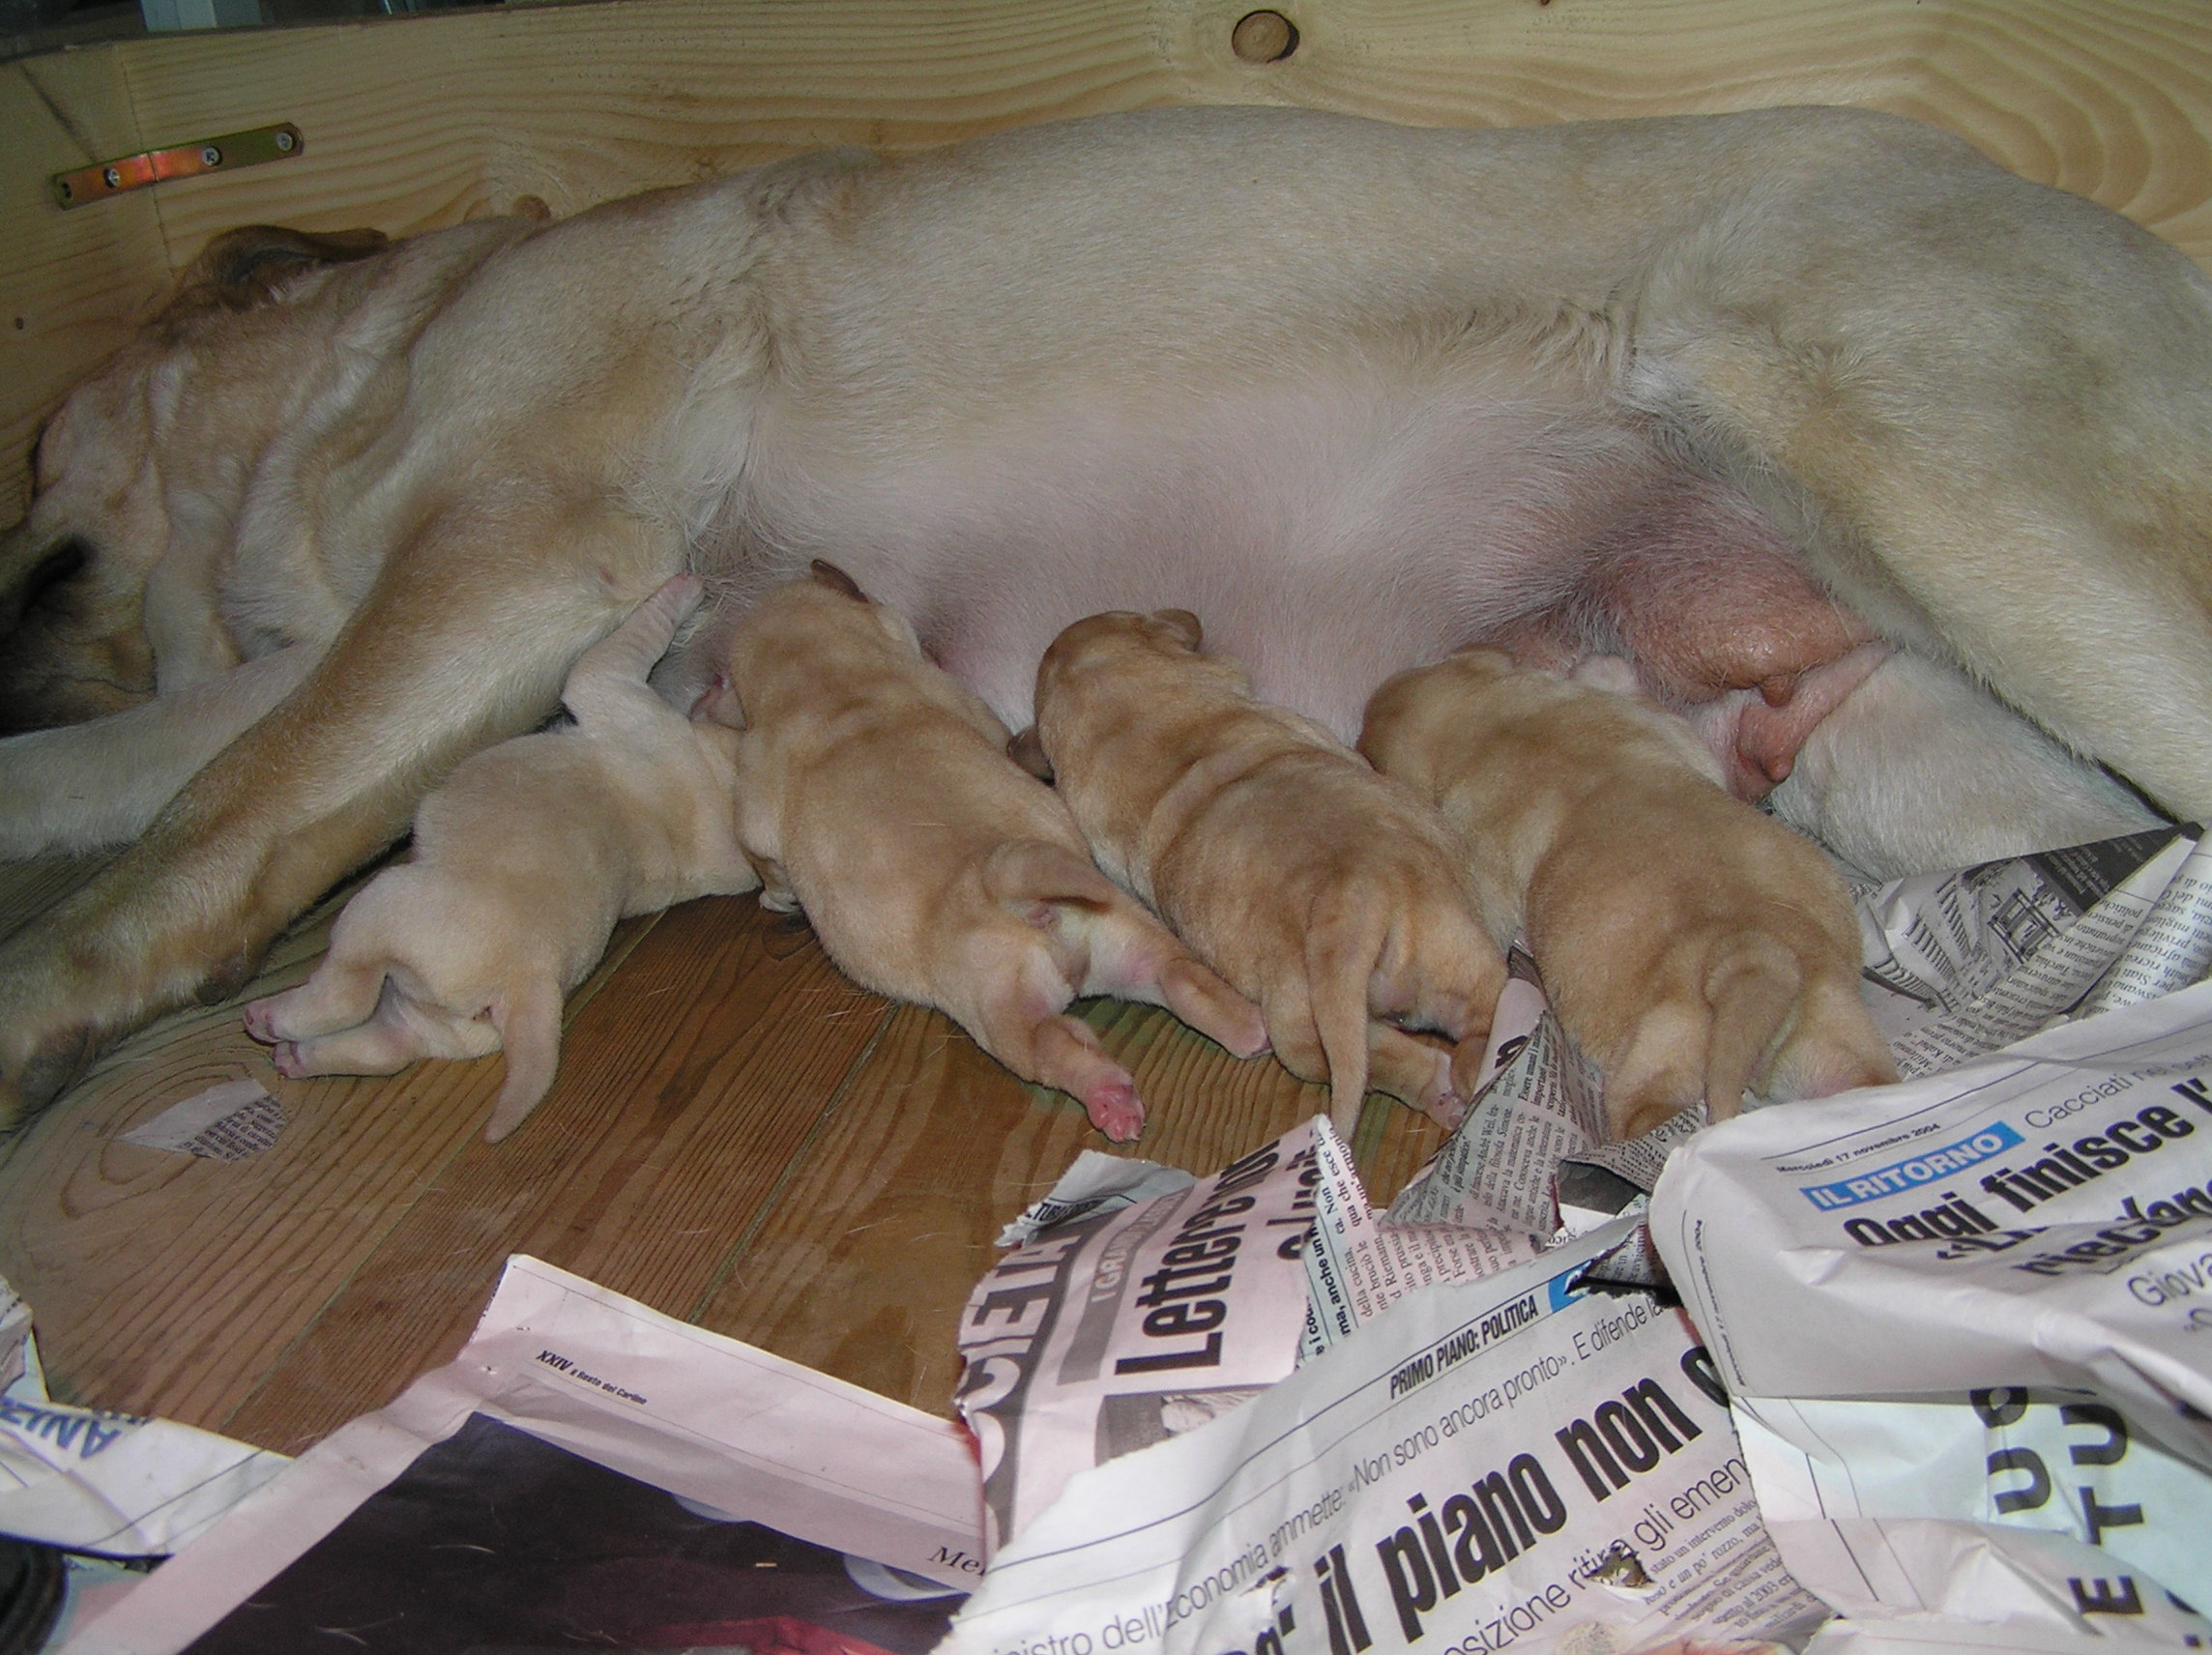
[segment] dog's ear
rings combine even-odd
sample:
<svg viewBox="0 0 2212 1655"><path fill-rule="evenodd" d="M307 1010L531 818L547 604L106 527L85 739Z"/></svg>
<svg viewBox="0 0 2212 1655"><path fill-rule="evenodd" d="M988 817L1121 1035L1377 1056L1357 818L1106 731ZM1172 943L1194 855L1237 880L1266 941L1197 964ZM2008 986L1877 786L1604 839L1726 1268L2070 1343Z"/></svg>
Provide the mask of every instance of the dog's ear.
<svg viewBox="0 0 2212 1655"><path fill-rule="evenodd" d="M1006 747L1007 756L1022 769L1041 781L1051 785L1055 779L1054 769L1041 744L1036 726L1033 724L1021 732L1009 738Z"/></svg>
<svg viewBox="0 0 2212 1655"><path fill-rule="evenodd" d="M810 565L810 576L818 583L856 600L867 601L865 595L855 580L842 568L822 559L814 559Z"/></svg>
<svg viewBox="0 0 2212 1655"><path fill-rule="evenodd" d="M277 226L252 225L229 231L213 239L182 275L169 309L248 309L272 301L284 283L309 269L369 257L389 247L389 238L381 231L364 228L316 235Z"/></svg>
<svg viewBox="0 0 2212 1655"><path fill-rule="evenodd" d="M1198 617L1190 611L1181 609L1168 609L1153 612L1150 619L1164 626L1175 635L1189 649L1195 652L1201 649L1203 641L1203 628Z"/></svg>

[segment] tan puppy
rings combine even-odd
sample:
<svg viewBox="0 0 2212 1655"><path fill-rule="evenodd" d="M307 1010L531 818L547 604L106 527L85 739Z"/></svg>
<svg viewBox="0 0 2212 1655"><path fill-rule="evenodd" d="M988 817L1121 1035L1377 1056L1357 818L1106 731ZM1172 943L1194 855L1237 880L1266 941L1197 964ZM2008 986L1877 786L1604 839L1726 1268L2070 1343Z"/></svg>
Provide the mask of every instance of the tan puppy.
<svg viewBox="0 0 2212 1655"><path fill-rule="evenodd" d="M1485 1033L1505 973L1446 826L1406 788L1380 775L1312 721L1254 699L1238 664L1200 654L1201 625L1186 611L1111 612L1067 627L1042 657L1037 680L1035 740L1102 866L1155 906L1236 987L1259 1001L1277 1056L1299 1078L1330 1082L1332 1119L1349 1137L1370 1084L1453 1126L1467 1108L1447 1052L1404 1033L1394 1023L1440 1031L1458 1043Z"/></svg>
<svg viewBox="0 0 2212 1655"><path fill-rule="evenodd" d="M307 983L247 1007L247 1031L275 1047L274 1061L285 1076L390 1073L422 1057L473 1058L507 1049L509 1069L484 1135L496 1143L521 1123L548 1090L557 1070L563 998L597 963L617 919L700 895L752 890L760 881L737 847L729 822L737 737L712 722L691 722L650 690L645 677L701 596L696 577L674 578L574 665L563 693L575 726L515 739L468 760L417 812L413 860L381 873L339 915L329 953Z"/></svg>
<svg viewBox="0 0 2212 1655"><path fill-rule="evenodd" d="M1525 930L1562 1026L1604 1072L1609 1120L1622 1138L1637 1136L1703 1099L1714 1119L1735 1115L1746 1088L1776 1097L1815 1096L1896 1079L1895 1067L1859 997L1860 936L1840 877L1815 846L1726 793L1712 753L1679 719L1637 697L1520 668L1502 652L1479 648L1391 679L1370 703L1359 749L1381 769L1436 802L1466 840L1493 924Z"/></svg>
<svg viewBox="0 0 2212 1655"><path fill-rule="evenodd" d="M1266 1048L1261 1015L1096 870L1062 801L1005 758L1006 730L981 702L923 657L912 628L893 609L867 601L841 572L817 563L815 577L777 589L735 631L723 712L745 720L739 759L738 837L762 867L764 905L803 910L833 961L868 988L943 1009L1016 1074L1072 1093L1110 1140L1134 1140L1145 1118L1131 1076L1105 1054L1093 1031L1063 1011L1076 995L1105 994L1162 1005L1242 1058Z"/></svg>

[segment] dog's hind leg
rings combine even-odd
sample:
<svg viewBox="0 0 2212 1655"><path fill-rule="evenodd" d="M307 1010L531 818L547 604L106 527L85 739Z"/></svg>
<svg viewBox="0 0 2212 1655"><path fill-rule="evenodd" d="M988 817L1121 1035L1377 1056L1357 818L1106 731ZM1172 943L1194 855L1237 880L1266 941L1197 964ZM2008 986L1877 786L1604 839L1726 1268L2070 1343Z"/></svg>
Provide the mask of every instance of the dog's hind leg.
<svg viewBox="0 0 2212 1655"><path fill-rule="evenodd" d="M1764 801L1776 818L1814 837L1854 868L1877 879L1898 878L2117 836L2158 827L2163 820L2129 790L2002 706L1953 669L1902 651L1893 654L1811 733L1790 774Z"/></svg>
<svg viewBox="0 0 2212 1655"><path fill-rule="evenodd" d="M302 686L191 780L134 846L94 881L0 948L0 1125L50 1100L106 1042L195 995L225 995L243 980L276 933L340 876L403 831L418 799L469 751L527 730L550 711L572 660L680 566L681 542L607 499L564 497L547 484L523 479L480 493L429 522L393 559L353 621Z"/></svg>
<svg viewBox="0 0 2212 1655"><path fill-rule="evenodd" d="M316 650L296 645L233 668L216 679L102 718L0 739L0 859L72 854L129 842L143 832L177 791L222 749L298 686L315 661Z"/></svg>
<svg viewBox="0 0 2212 1655"><path fill-rule="evenodd" d="M468 1060L490 1055L500 1048L501 1036L490 1021L460 1017L417 1004L397 986L387 982L373 1017L349 1029L319 1038L278 1041L271 1057L278 1072L293 1080L327 1075L377 1075L393 1073L422 1059Z"/></svg>
<svg viewBox="0 0 2212 1655"><path fill-rule="evenodd" d="M1830 593L1892 642L1954 664L2071 750L2111 767L2178 816L2212 817L2212 285L2177 249L2090 202L2011 177L1938 132L1870 121L1817 169L1666 250L1639 300L1632 394L1782 525ZM1872 160L1896 160L1910 189L1871 189Z"/></svg>

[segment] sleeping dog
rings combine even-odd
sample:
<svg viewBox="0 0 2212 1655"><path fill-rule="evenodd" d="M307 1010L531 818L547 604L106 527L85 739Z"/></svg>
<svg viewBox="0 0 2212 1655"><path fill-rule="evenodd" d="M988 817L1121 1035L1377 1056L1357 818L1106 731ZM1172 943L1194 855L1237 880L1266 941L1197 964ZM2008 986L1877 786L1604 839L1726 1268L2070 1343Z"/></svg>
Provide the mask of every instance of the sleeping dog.
<svg viewBox="0 0 2212 1655"><path fill-rule="evenodd" d="M1892 1060L1859 996L1861 936L1842 878L1814 846L1726 793L1717 763L1683 722L1634 694L1616 658L1593 657L1571 682L1516 664L1500 651L1476 648L1390 679L1368 706L1358 749L1384 773L1437 805L1464 839L1462 857L1498 933L1525 932L1562 1029L1602 1071L1608 1122L1618 1137L1637 1138L1678 1111L1703 1103L1713 1120L1734 1116L1747 1089L1775 1099L1819 1096L1897 1078Z"/></svg>
<svg viewBox="0 0 2212 1655"><path fill-rule="evenodd" d="M574 657L679 568L701 571L726 619L820 554L841 562L1011 727L1026 725L1036 659L1063 625L1101 609L1193 609L1271 699L1350 739L1370 692L1394 672L1488 641L1542 665L1618 653L1649 695L1693 718L1741 797L1762 792L1874 872L2008 838L2015 848L2142 825L2151 814L2103 765L2175 815L2212 813L2212 285L2173 248L2093 204L2010 176L1951 136L1902 119L1830 108L1495 131L1416 130L1282 108L1155 109L1016 131L897 161L841 152L611 204L509 242L445 293L378 383L285 462L299 485L268 498L305 579L339 560L346 625L271 711L224 704L240 729L109 870L0 949L0 1116L46 1101L103 1045L168 1005L236 985L293 914L404 828L416 800L463 756L542 719ZM45 510L78 456L42 457L43 495L0 564L29 621L80 600L102 579L101 518ZM661 684L679 703L704 686L720 643L711 627ZM53 628L30 625L16 653L70 652ZM1820 755L1818 790L1790 791L1807 743ZM14 670L68 676L58 657Z"/></svg>

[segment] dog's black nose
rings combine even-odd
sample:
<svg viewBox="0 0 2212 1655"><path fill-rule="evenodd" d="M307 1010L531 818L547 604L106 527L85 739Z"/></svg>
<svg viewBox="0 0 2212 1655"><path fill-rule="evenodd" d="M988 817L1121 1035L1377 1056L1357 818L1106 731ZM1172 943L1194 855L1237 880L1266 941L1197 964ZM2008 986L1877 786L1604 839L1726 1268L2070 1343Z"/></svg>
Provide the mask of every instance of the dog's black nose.
<svg viewBox="0 0 2212 1655"><path fill-rule="evenodd" d="M94 548L81 537L70 536L52 545L28 567L13 590L0 593L0 632L11 631L20 623L23 613L58 586L81 574L91 560Z"/></svg>

